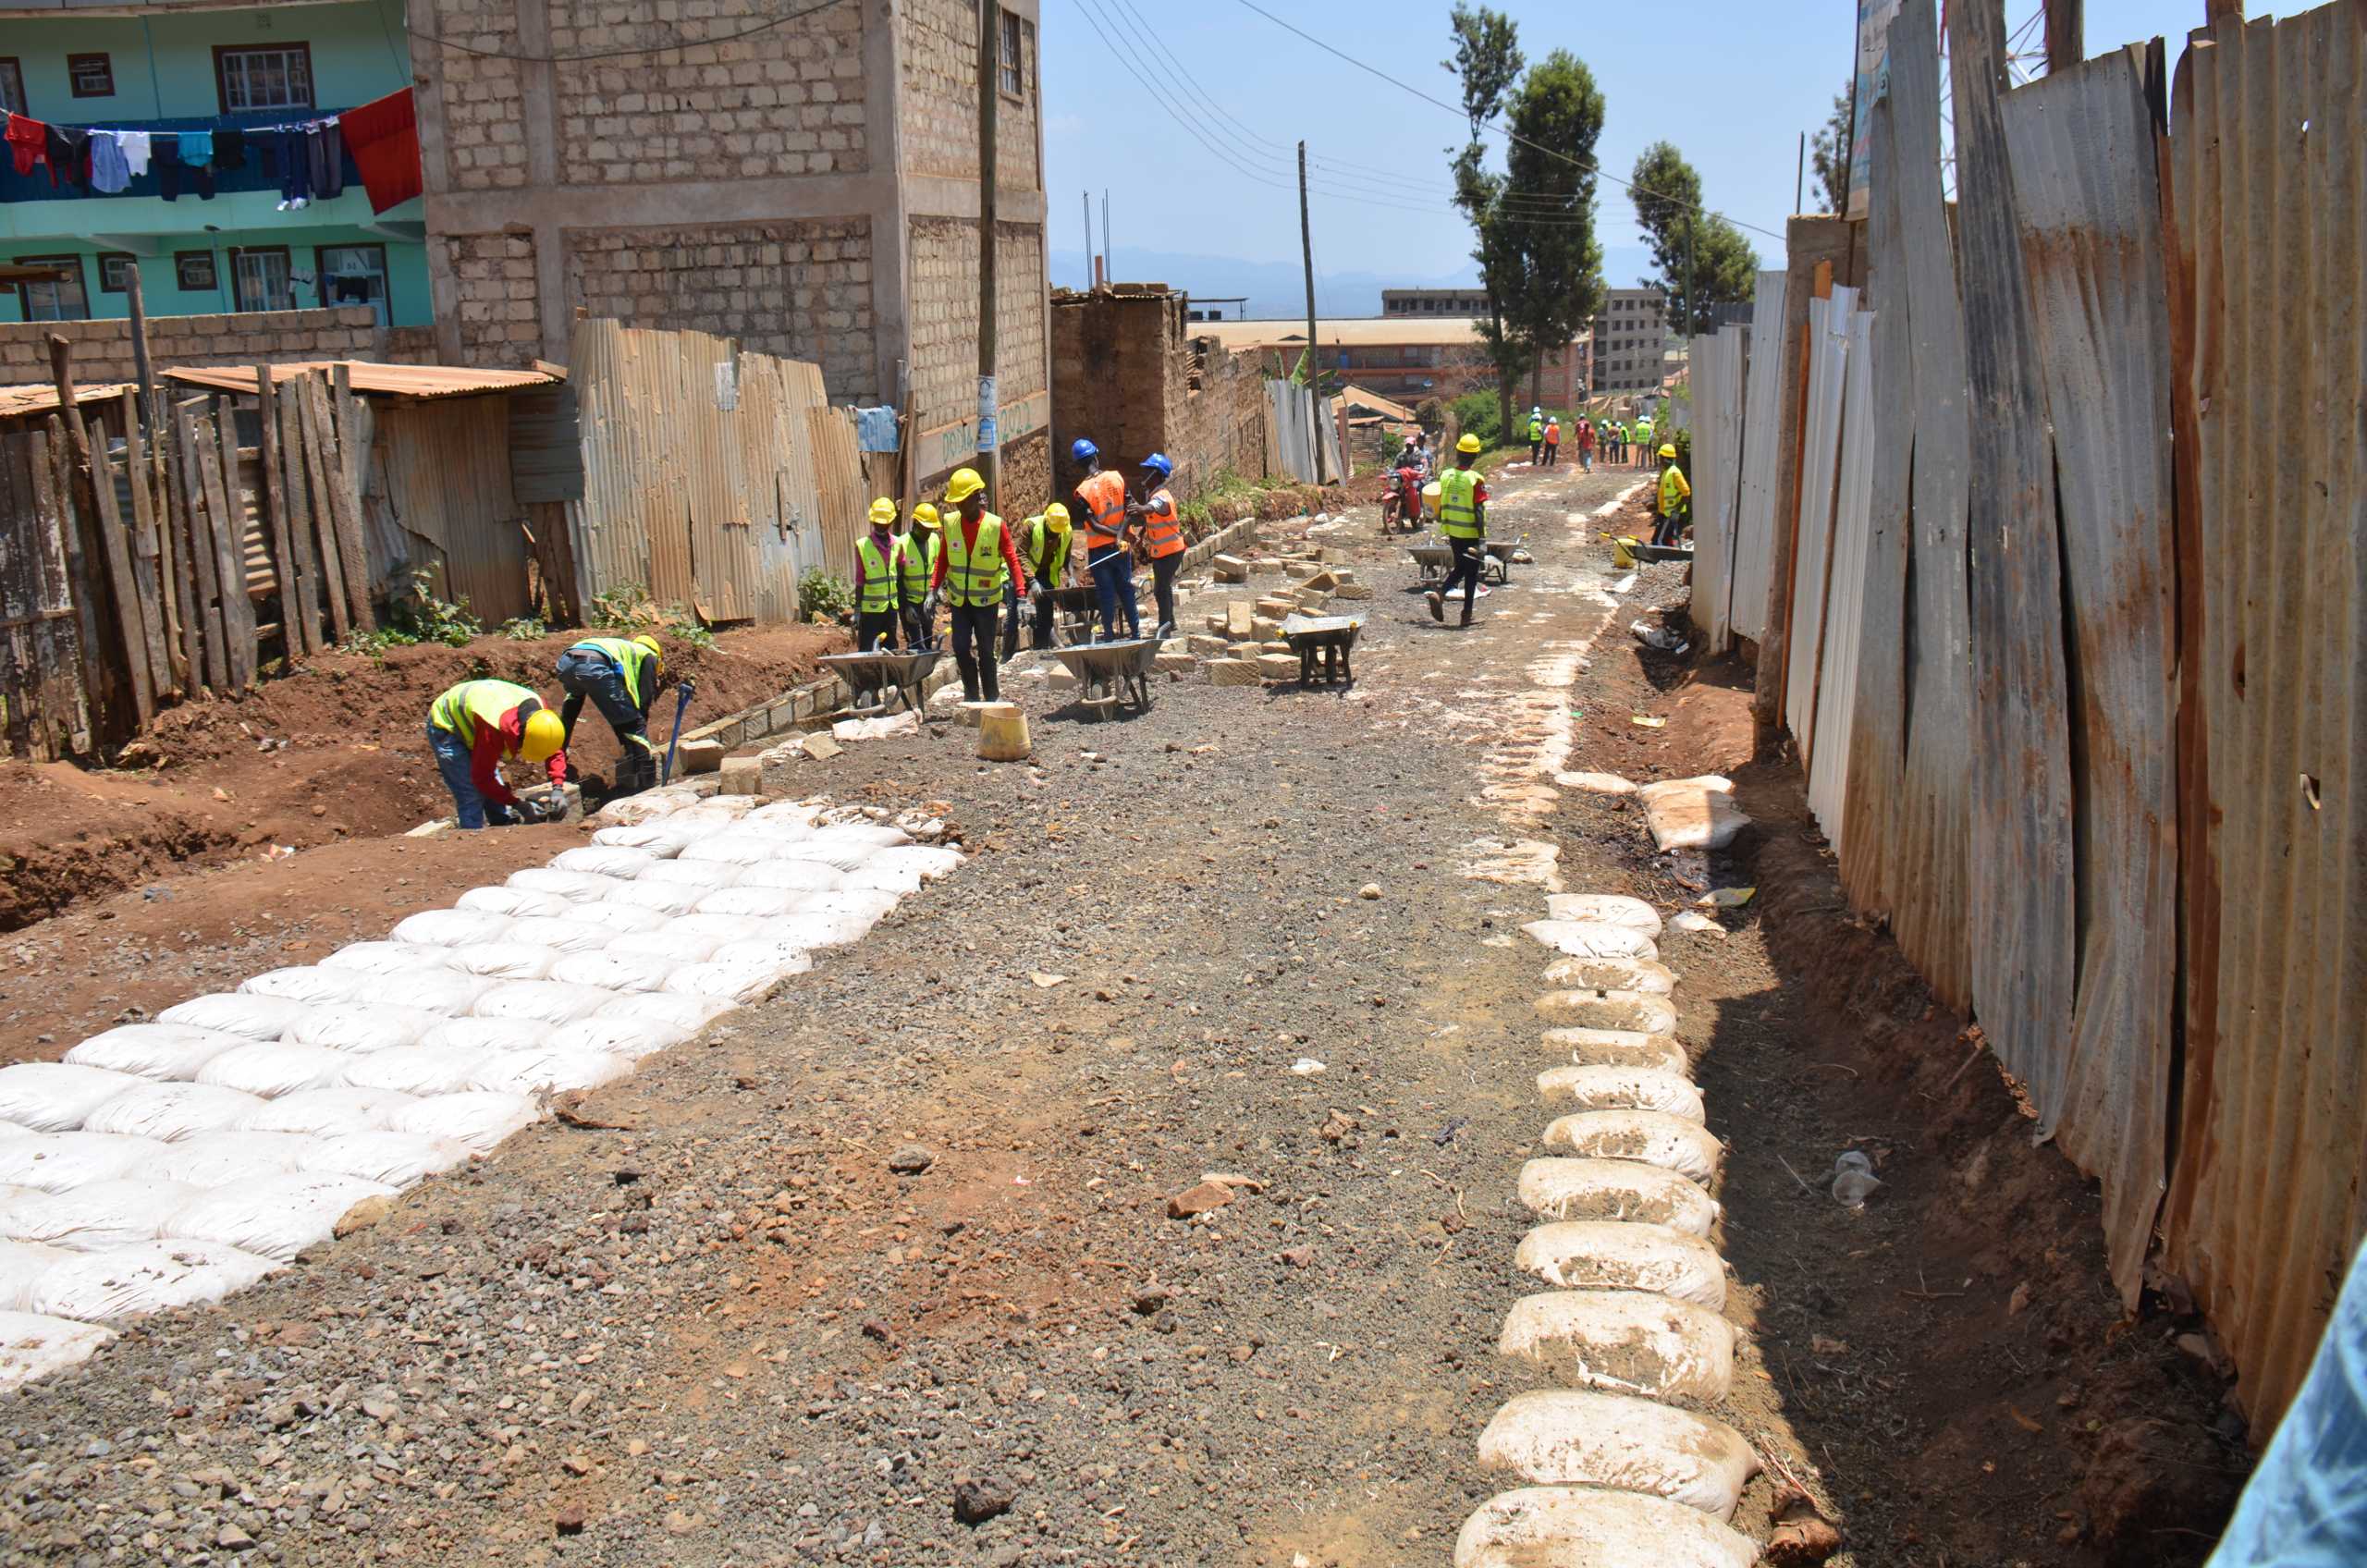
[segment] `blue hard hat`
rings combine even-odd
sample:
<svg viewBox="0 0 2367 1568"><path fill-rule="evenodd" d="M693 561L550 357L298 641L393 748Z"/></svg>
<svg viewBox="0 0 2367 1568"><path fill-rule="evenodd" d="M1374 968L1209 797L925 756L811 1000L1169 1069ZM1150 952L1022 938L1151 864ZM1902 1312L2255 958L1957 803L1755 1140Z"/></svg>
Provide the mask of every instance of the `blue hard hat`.
<svg viewBox="0 0 2367 1568"><path fill-rule="evenodd" d="M1146 469L1156 471L1163 478L1171 477L1172 465L1169 459L1160 453L1155 452L1145 459L1141 466Z"/></svg>
<svg viewBox="0 0 2367 1568"><path fill-rule="evenodd" d="M1097 460L1099 455L1098 447L1088 439L1080 438L1073 442L1071 450L1073 459L1079 463L1085 463Z"/></svg>

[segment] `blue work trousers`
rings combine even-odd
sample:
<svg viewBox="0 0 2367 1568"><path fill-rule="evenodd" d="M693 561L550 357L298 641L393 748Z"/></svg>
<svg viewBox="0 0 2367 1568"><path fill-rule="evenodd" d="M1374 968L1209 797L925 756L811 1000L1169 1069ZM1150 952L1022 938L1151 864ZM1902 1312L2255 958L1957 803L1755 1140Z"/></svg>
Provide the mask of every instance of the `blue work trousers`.
<svg viewBox="0 0 2367 1568"><path fill-rule="evenodd" d="M1088 565L1098 594L1103 641L1116 641L1119 612L1122 606L1131 639L1141 637L1132 558L1122 546L1113 545L1096 549L1089 557Z"/></svg>
<svg viewBox="0 0 2367 1568"><path fill-rule="evenodd" d="M477 788L472 778L471 748L454 733L432 724L427 727L427 735L440 775L456 803L457 827L461 829L481 829L491 821L506 824L516 820L508 808L489 803Z"/></svg>

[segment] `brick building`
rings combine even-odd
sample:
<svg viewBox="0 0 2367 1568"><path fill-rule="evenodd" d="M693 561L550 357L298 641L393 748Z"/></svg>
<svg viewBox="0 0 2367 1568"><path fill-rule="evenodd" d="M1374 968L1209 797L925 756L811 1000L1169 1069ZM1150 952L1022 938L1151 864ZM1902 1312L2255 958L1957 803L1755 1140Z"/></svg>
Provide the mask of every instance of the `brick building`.
<svg viewBox="0 0 2367 1568"><path fill-rule="evenodd" d="M1493 389L1495 383L1472 318L1417 316L1318 320L1318 362L1327 379L1355 383L1412 406L1431 398L1450 398L1470 391ZM1294 367L1306 346L1306 329L1304 320L1208 323L1197 328L1233 352L1255 351L1281 374ZM1545 356L1538 379L1537 399L1553 408L1572 408L1587 394L1592 345L1583 337Z"/></svg>
<svg viewBox="0 0 2367 1568"><path fill-rule="evenodd" d="M1446 316L1474 318L1489 314L1490 307L1485 290L1449 288L1384 288L1381 292L1381 312L1384 317L1415 316Z"/></svg>
<svg viewBox="0 0 2367 1568"><path fill-rule="evenodd" d="M1596 317L1593 331L1600 370L1596 391L1608 394L1660 391L1666 373L1666 297L1659 288L1616 288L1609 290L1602 313Z"/></svg>
<svg viewBox="0 0 2367 1568"><path fill-rule="evenodd" d="M1274 471L1264 442L1269 407L1258 356L1229 354L1208 336L1212 325L1190 321L1188 297L1161 284L1119 284L1084 293L1060 290L1051 299L1053 440L1062 453L1076 437L1089 438L1130 479L1143 456L1162 451L1176 464L1173 489L1188 502L1226 472L1254 480ZM1075 476L1063 465L1062 481Z"/></svg>
<svg viewBox="0 0 2367 1568"><path fill-rule="evenodd" d="M847 0L782 20L778 0L411 0L410 18L425 189L426 261L440 357L450 362L501 365L564 357L578 312L649 327L700 330L733 337L750 349L818 362L834 403L895 403L908 365L923 481L964 462L975 449L979 195L976 9L962 0ZM1037 0L1012 0L1000 11L998 389L1007 487L1023 498L1047 493L1049 408Z"/></svg>

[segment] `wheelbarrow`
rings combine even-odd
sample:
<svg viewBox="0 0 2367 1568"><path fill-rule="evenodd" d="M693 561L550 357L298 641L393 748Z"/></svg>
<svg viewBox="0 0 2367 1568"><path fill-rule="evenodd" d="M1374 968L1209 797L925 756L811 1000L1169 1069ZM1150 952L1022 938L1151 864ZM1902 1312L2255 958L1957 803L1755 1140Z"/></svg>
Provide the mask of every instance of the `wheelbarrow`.
<svg viewBox="0 0 2367 1568"><path fill-rule="evenodd" d="M896 696L901 696L904 707L916 712L923 707L925 683L943 652L938 649L911 652L882 651L823 655L819 661L847 686L851 698L844 712L854 717L883 717L894 711Z"/></svg>
<svg viewBox="0 0 2367 1568"><path fill-rule="evenodd" d="M1282 621L1282 635L1300 659L1300 685L1314 685L1319 667L1325 684L1352 685L1354 679L1349 658L1365 622L1361 617L1308 617L1294 614Z"/></svg>
<svg viewBox="0 0 2367 1568"><path fill-rule="evenodd" d="M1080 703L1105 717L1122 699L1138 712L1148 711L1151 702L1148 678L1160 645L1157 639L1144 638L1059 647L1050 651L1081 683L1084 692Z"/></svg>
<svg viewBox="0 0 2367 1568"><path fill-rule="evenodd" d="M1452 547L1444 543L1429 543L1408 546L1408 553L1417 569L1420 585L1432 588L1444 581L1453 565L1453 554ZM1482 541L1482 582L1508 582L1511 558L1519 545L1510 541Z"/></svg>

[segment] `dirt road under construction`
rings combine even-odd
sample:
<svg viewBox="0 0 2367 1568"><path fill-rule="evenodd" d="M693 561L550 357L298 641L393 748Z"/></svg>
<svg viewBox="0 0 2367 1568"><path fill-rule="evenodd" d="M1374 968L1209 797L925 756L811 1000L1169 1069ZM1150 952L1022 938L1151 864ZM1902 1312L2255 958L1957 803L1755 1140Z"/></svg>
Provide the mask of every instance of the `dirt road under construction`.
<svg viewBox="0 0 2367 1568"><path fill-rule="evenodd" d="M1471 630L1433 624L1367 508L1327 540L1375 590L1349 692L1165 684L1142 717L1088 725L1020 678L1036 743L1032 765L981 766L963 729L852 744L812 773L839 800L938 805L976 857L835 959L462 1172L413 1189L386 1219L215 1309L148 1320L95 1360L0 1403L0 1560L15 1562L987 1563L1355 1565L1442 1562L1471 1510L1520 1481L1480 1468L1478 1436L1508 1398L1551 1379L1495 1351L1508 1308L1537 1287L1512 1262L1531 1216L1515 1184L1546 1122L1537 998L1551 954L1521 933L1554 890L1636 894L1673 918L1709 885L1760 888L1708 932L1664 931L1679 1026L1726 1161L1715 1185L1736 1353L1732 1393L1710 1405L1761 1458L1734 1525L1763 1545L1806 1504L1843 1536L1837 1564L2197 1563L2243 1464L2217 1380L2160 1316L2124 1323L2105 1275L2092 1192L2052 1149L2033 1148L2010 1084L1923 993L1881 936L1847 923L1786 764L1750 764L1747 698L1731 670L1641 650L1627 625L1684 600L1678 568L1652 570L1621 594L1602 531L1635 515L1634 472L1505 479L1493 532L1524 533L1537 560L1483 600ZM1693 865L1654 856L1634 804L1555 781L1588 770L1643 779L1727 770L1756 824L1730 854ZM1859 1210L1826 1192L1837 1155L1862 1151L1883 1184ZM1171 1218L1171 1200L1213 1173L1245 1179L1198 1219ZM208 983L290 959L228 949Z"/></svg>

